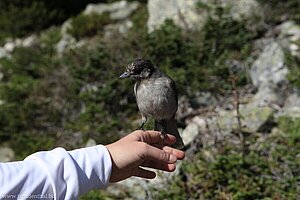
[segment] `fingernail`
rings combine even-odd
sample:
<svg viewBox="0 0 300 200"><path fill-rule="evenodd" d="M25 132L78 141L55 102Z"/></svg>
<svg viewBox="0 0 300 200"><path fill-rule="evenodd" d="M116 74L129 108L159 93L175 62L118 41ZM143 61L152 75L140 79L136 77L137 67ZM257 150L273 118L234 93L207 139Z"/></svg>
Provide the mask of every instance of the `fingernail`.
<svg viewBox="0 0 300 200"><path fill-rule="evenodd" d="M177 160L177 159L174 155L170 154L169 160L171 163L175 163Z"/></svg>

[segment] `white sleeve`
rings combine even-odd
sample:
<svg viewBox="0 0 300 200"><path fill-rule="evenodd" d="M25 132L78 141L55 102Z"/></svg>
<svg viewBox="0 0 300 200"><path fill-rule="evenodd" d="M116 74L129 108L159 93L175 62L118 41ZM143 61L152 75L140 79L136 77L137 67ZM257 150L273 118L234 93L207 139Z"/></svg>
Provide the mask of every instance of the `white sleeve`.
<svg viewBox="0 0 300 200"><path fill-rule="evenodd" d="M108 185L112 166L111 158L107 149L101 145L84 148L71 151L67 151L62 148L57 148L51 151L38 152L29 156L23 161L4 163L0 163L0 199L25 199L29 198L40 199L55 199L59 200L64 199L78 199L79 196L93 189L102 188Z"/></svg>

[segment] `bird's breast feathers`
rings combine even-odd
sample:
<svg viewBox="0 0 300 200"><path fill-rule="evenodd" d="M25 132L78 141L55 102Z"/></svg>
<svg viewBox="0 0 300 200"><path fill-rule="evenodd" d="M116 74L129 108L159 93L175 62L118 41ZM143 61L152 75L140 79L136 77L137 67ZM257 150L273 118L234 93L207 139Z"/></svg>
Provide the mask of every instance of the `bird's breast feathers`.
<svg viewBox="0 0 300 200"><path fill-rule="evenodd" d="M172 80L165 77L158 78L145 80L135 83L134 91L136 96L139 109L141 113L147 116L152 116L155 120L167 119L171 118L177 110L177 99L175 91L171 88Z"/></svg>

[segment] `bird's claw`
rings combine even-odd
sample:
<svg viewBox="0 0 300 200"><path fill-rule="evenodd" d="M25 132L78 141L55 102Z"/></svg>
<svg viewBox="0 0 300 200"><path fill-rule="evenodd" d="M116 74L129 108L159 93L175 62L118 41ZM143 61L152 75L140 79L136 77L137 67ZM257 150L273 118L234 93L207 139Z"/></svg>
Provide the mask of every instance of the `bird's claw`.
<svg viewBox="0 0 300 200"><path fill-rule="evenodd" d="M166 132L162 131L160 134L160 136L164 144L164 140L168 138L166 137L168 137Z"/></svg>

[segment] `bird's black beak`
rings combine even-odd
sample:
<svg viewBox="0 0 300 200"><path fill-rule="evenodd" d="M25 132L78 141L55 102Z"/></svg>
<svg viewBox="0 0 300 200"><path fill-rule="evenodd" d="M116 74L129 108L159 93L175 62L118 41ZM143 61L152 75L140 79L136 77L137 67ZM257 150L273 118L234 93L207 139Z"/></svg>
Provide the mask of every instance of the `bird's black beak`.
<svg viewBox="0 0 300 200"><path fill-rule="evenodd" d="M128 72L124 72L123 74L119 76L119 79L123 79L129 77L130 75L130 73Z"/></svg>

